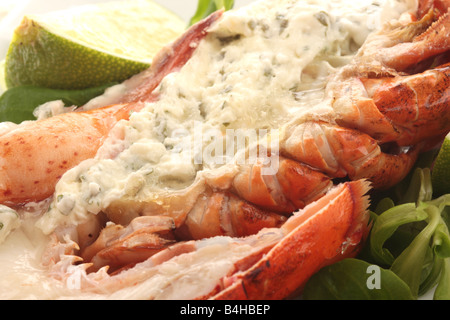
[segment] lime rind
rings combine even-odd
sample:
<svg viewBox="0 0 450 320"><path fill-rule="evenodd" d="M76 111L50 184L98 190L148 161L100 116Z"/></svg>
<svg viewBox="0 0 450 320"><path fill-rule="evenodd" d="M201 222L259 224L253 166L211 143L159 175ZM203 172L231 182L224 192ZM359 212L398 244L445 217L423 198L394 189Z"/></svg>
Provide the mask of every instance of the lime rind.
<svg viewBox="0 0 450 320"><path fill-rule="evenodd" d="M7 54L5 69L5 81L8 88L24 85L35 85L49 88L62 89L79 89L93 87L116 81L122 81L139 72L148 68L150 64L111 55L101 51L84 46L49 32L45 29L36 24L30 28L37 32L36 37L32 38L17 36L15 41L21 41L17 46L11 46ZM23 59L23 57L34 57L30 59ZM29 32L28 28L22 32Z"/></svg>
<svg viewBox="0 0 450 320"><path fill-rule="evenodd" d="M81 6L67 11L61 11L43 15L33 15L25 16L20 26L16 29L7 54L5 68L5 83L7 88L25 85L31 85L57 89L80 89L99 86L111 82L121 82L149 67L153 57L161 48L177 38L185 30L186 24L182 19L163 7L149 0L114 1L102 4Z"/></svg>
<svg viewBox="0 0 450 320"><path fill-rule="evenodd" d="M152 1L146 0L135 0L131 1L114 1L105 3L84 5L72 8L68 11L58 11L40 15L28 15L29 19L37 23L45 29L54 34L80 44L108 54L145 63L151 63L151 58L159 47L167 43L167 38L172 39L185 29L186 24L180 17L164 7ZM148 45L149 40L145 37L140 38L136 31L146 34L150 30L152 34L151 42L154 48ZM96 20L95 24L90 22Z"/></svg>
<svg viewBox="0 0 450 320"><path fill-rule="evenodd" d="M4 58L1 62L0 60L0 94L1 94L8 89L7 88L5 77L5 69L6 61Z"/></svg>
<svg viewBox="0 0 450 320"><path fill-rule="evenodd" d="M433 168L432 174L432 178L433 192L437 195L441 195L450 193L450 132L446 137L438 154L435 161Z"/></svg>

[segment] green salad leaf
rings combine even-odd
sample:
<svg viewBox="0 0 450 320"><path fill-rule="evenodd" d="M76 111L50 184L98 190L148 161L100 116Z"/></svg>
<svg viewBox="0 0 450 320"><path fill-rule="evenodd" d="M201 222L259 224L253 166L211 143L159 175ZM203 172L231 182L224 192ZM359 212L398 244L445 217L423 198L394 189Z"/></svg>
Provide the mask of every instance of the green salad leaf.
<svg viewBox="0 0 450 320"><path fill-rule="evenodd" d="M112 83L92 88L76 90L72 90L52 89L28 85L11 88L4 92L0 98L0 122L6 121L13 122L18 124L26 120L36 120L36 119L32 112L39 106L49 101L62 100L66 106L82 106L90 100L97 96L101 95L106 89L115 83Z"/></svg>
<svg viewBox="0 0 450 320"><path fill-rule="evenodd" d="M372 228L364 249L356 259L349 259L324 268L311 278L305 287L303 295L304 299L388 299L401 300L407 298L417 299L435 288L433 299L438 300L450 300L450 194L443 195L438 198L433 198L433 193L431 179L430 161L425 161L429 167L416 167L406 180L387 192L389 197L379 198L371 213L372 221ZM371 290L366 281L368 276L363 272L372 265L380 268L381 286L376 290Z"/></svg>
<svg viewBox="0 0 450 320"><path fill-rule="evenodd" d="M424 208L417 208L417 210L422 210L426 212L428 216L428 223L419 234L415 237L411 243L393 262L390 269L406 282L409 285L414 296L418 296L423 277L426 276L430 269L430 264L432 271L433 262L437 262L433 258L432 247L430 247L430 243L440 221L440 213L437 207L423 204Z"/></svg>
<svg viewBox="0 0 450 320"><path fill-rule="evenodd" d="M396 206L392 199L386 198L380 201L377 206L373 226L369 239L371 257L375 262L388 268L403 280L409 287L415 299L437 286L434 299L450 299L448 275L450 252L450 235L448 225L448 208L450 208L450 193L433 200L430 168L417 167L413 172L409 180L409 186L403 189L402 196L398 197Z"/></svg>
<svg viewBox="0 0 450 320"><path fill-rule="evenodd" d="M389 300L393 299L398 300L413 300L414 298L407 284L391 270L382 268L359 259L344 259L344 260L323 268L317 273L313 275L306 285L303 292L303 298L306 300Z"/></svg>
<svg viewBox="0 0 450 320"><path fill-rule="evenodd" d="M434 295L434 299L437 300L449 300L450 298L450 258L446 258L443 262L441 274L441 280L437 286Z"/></svg>
<svg viewBox="0 0 450 320"><path fill-rule="evenodd" d="M195 14L191 19L188 25L192 25L208 16L212 13L223 8L223 9L228 10L232 9L234 5L234 0L199 0L198 3L197 9Z"/></svg>
<svg viewBox="0 0 450 320"><path fill-rule="evenodd" d="M422 210L416 210L416 206L413 202L401 205L392 207L376 218L371 231L370 246L371 253L376 262L382 265L391 265L395 259L389 248L384 247L387 240L390 239L400 226L414 222L423 221L428 217L427 213ZM402 237L398 237L395 245L399 247Z"/></svg>

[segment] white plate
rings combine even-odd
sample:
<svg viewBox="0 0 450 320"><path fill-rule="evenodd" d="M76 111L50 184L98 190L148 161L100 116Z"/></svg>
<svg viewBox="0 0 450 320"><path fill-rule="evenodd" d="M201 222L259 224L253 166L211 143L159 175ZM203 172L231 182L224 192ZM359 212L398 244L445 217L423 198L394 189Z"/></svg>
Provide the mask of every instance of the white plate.
<svg viewBox="0 0 450 320"><path fill-rule="evenodd" d="M14 30L19 24L25 14L35 14L70 8L74 6L92 3L107 2L111 0L30 0L0 0L0 60L4 59ZM187 21L194 15L197 7L198 0L153 0L174 12ZM235 8L243 6L255 0L235 0Z"/></svg>

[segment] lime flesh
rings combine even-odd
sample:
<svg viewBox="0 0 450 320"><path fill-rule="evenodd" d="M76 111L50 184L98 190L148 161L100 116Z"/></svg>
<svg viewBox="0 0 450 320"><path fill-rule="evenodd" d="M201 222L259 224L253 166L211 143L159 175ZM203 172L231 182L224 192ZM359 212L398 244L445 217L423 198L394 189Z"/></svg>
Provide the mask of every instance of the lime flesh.
<svg viewBox="0 0 450 320"><path fill-rule="evenodd" d="M432 176L433 191L434 195L438 196L444 194L450 194L450 134L448 134L445 139L439 152L433 167Z"/></svg>
<svg viewBox="0 0 450 320"><path fill-rule="evenodd" d="M178 37L186 28L185 22L168 10L149 0L132 0L83 6L73 9L42 15L33 15L25 16L21 24L15 31L7 55L5 65L5 80L7 88L25 85L32 85L50 88L65 89L79 89L93 87L112 82L120 82L149 67L153 57L160 49Z"/></svg>

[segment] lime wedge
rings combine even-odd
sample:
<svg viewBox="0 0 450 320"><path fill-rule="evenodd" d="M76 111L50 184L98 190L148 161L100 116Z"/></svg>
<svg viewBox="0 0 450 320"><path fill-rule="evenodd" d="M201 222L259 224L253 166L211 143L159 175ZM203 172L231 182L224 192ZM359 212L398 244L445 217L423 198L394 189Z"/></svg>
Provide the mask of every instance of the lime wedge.
<svg viewBox="0 0 450 320"><path fill-rule="evenodd" d="M149 0L129 0L81 6L62 11L39 15L28 15L24 17L22 23L15 31L6 57L5 68L5 80L7 88L25 85L32 85L50 88L65 89L79 89L97 86L112 82L120 82L149 67L156 52L179 36L186 29L186 23L179 17L165 8Z"/></svg>
<svg viewBox="0 0 450 320"><path fill-rule="evenodd" d="M6 90L7 88L5 78L5 67L6 61L5 59L1 61L0 62L0 94Z"/></svg>
<svg viewBox="0 0 450 320"><path fill-rule="evenodd" d="M432 176L433 194L437 196L450 193L450 132L444 140L443 144L439 152L433 167Z"/></svg>

